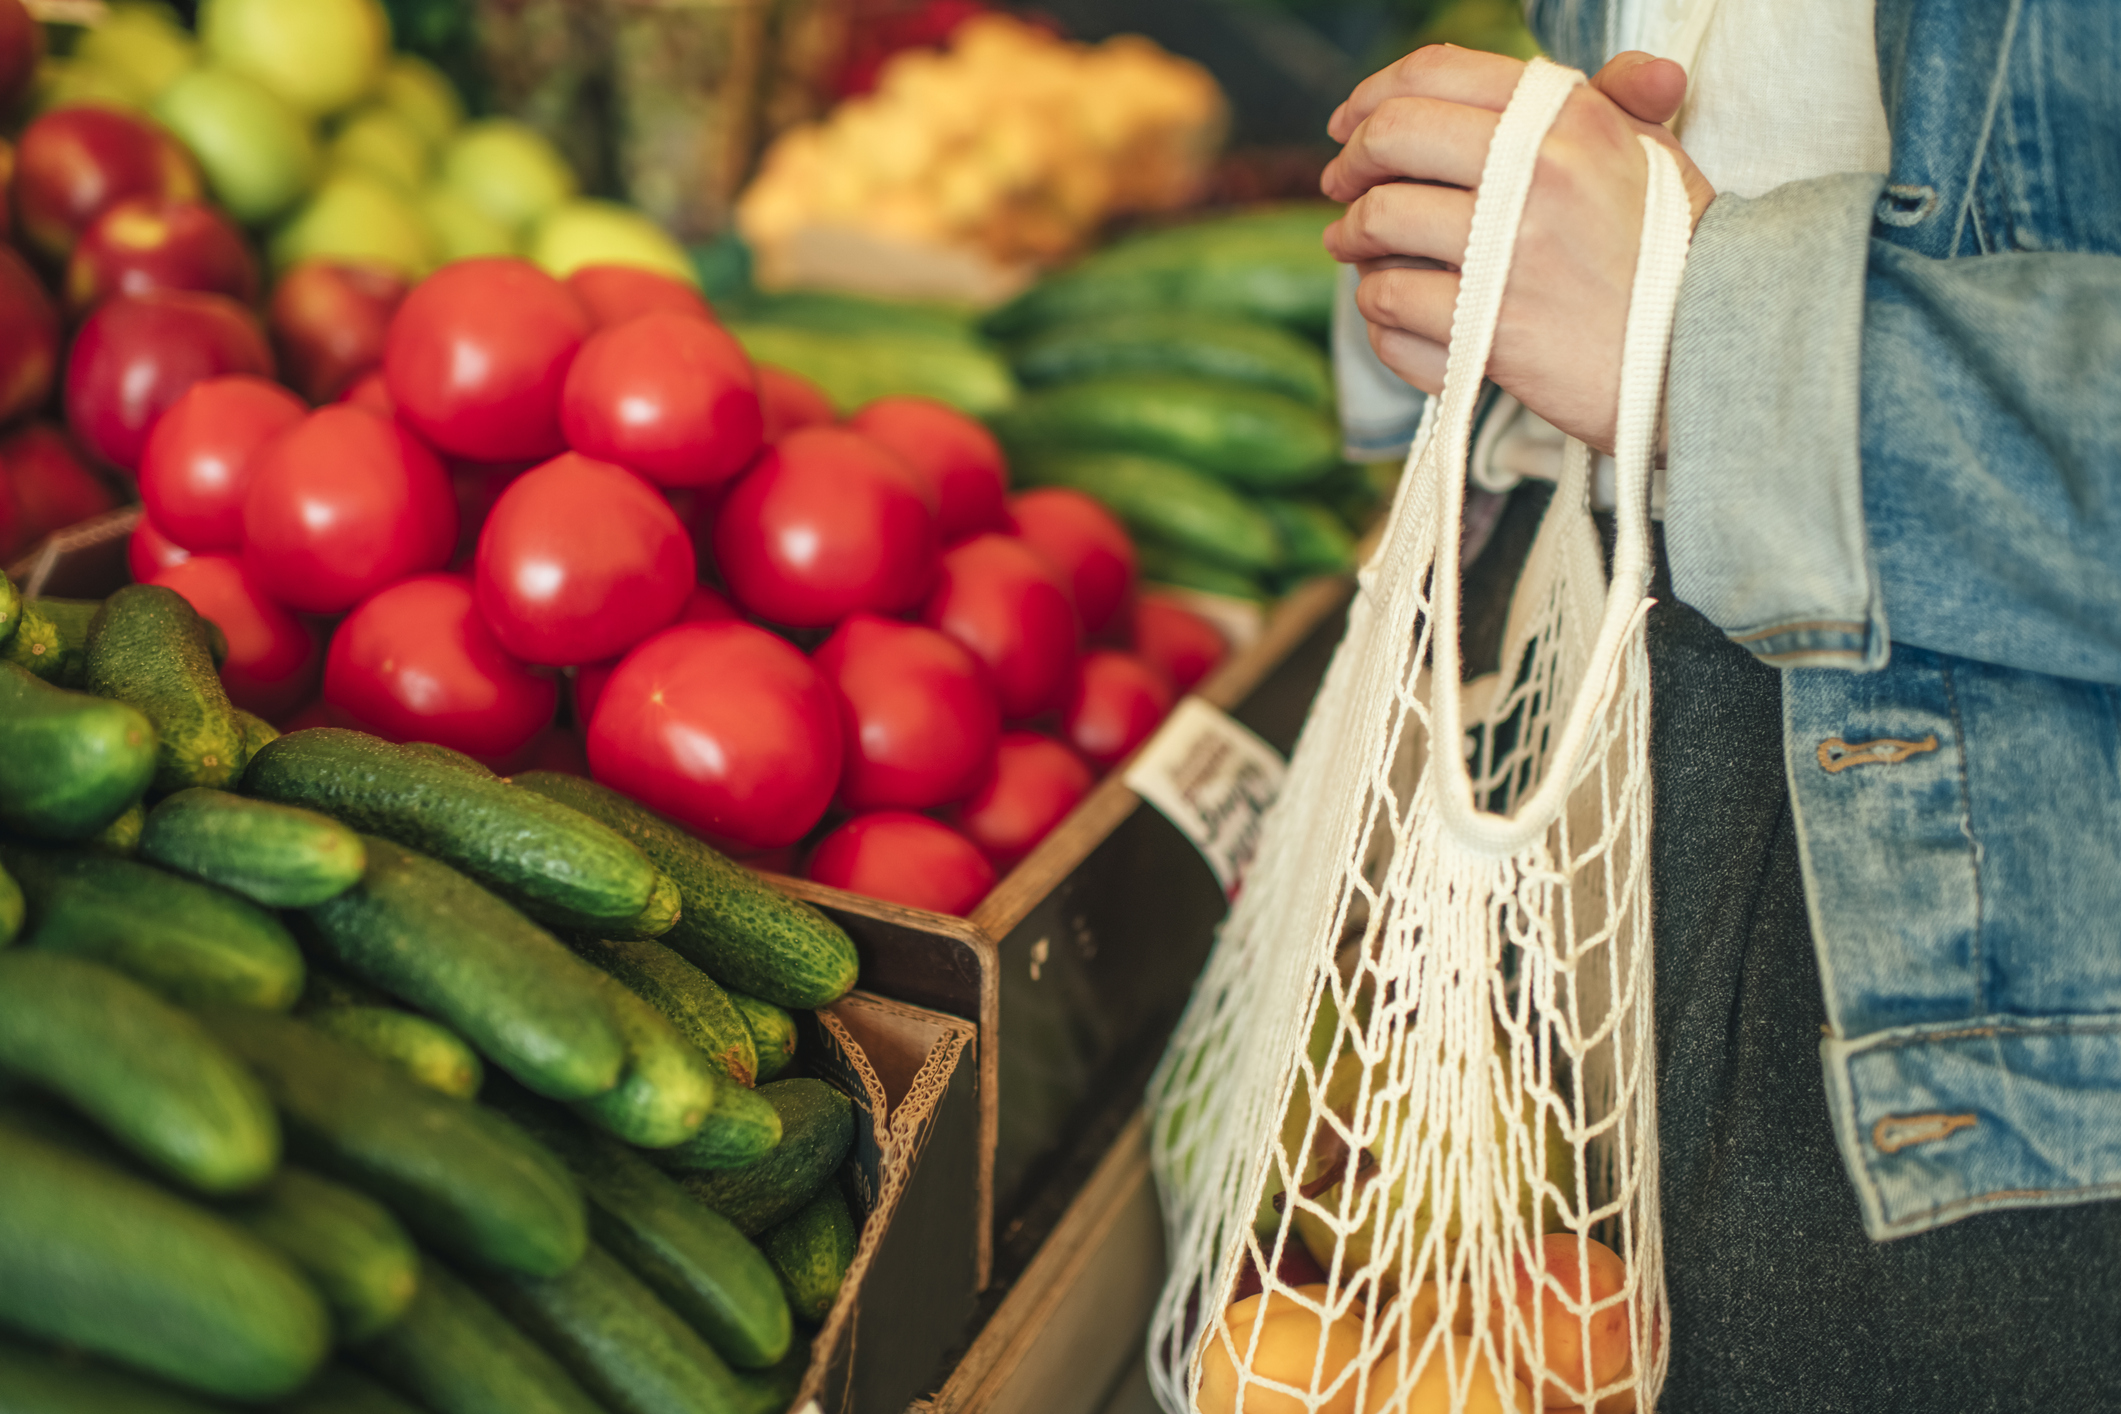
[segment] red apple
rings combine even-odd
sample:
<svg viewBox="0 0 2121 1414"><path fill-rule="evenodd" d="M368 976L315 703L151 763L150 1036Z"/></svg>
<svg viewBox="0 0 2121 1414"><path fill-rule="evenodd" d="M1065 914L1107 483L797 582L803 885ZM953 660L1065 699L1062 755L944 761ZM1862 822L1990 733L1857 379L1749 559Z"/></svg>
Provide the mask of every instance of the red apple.
<svg viewBox="0 0 2121 1414"><path fill-rule="evenodd" d="M12 239L12 204L9 195L16 159L14 144L0 137L0 242L6 242ZM0 8L4 8L9 0L0 0Z"/></svg>
<svg viewBox="0 0 2121 1414"><path fill-rule="evenodd" d="M118 501L107 486L89 470L62 429L50 423L35 423L19 428L0 441L0 466L5 466L26 544L32 544L53 532L114 509Z"/></svg>
<svg viewBox="0 0 2121 1414"><path fill-rule="evenodd" d="M258 280L257 262L237 228L218 209L199 201L136 197L116 203L99 215L83 232L68 259L64 288L68 313L77 318L102 301L117 294L140 294L157 289L195 290L226 295L247 305L256 299Z"/></svg>
<svg viewBox="0 0 2121 1414"><path fill-rule="evenodd" d="M235 372L272 377L275 364L261 328L250 311L224 295L165 290L107 300L90 315L76 335L66 370L65 403L68 424L90 453L130 473L137 467L149 433L159 416L197 381Z"/></svg>
<svg viewBox="0 0 2121 1414"><path fill-rule="evenodd" d="M672 277L637 267L618 265L591 265L576 269L565 281L589 315L595 328L603 329L650 312L671 312L712 320L713 315L705 299L695 289Z"/></svg>
<svg viewBox="0 0 2121 1414"><path fill-rule="evenodd" d="M44 51L42 32L20 0L0 0L0 116L11 109L28 88Z"/></svg>
<svg viewBox="0 0 2121 1414"><path fill-rule="evenodd" d="M143 196L177 200L200 200L204 194L202 179L189 153L170 133L140 115L97 106L85 105L58 108L32 123L20 136L12 195L20 240L55 264L64 260L81 234L104 210L129 197Z"/></svg>
<svg viewBox="0 0 2121 1414"><path fill-rule="evenodd" d="M57 367L60 331L57 312L31 267L11 248L0 244L0 424L41 407L49 397Z"/></svg>
<svg viewBox="0 0 2121 1414"><path fill-rule="evenodd" d="M314 403L331 402L363 376L380 367L388 324L409 287L400 273L385 267L315 258L298 263L282 276L273 292L267 315L268 328L289 382Z"/></svg>

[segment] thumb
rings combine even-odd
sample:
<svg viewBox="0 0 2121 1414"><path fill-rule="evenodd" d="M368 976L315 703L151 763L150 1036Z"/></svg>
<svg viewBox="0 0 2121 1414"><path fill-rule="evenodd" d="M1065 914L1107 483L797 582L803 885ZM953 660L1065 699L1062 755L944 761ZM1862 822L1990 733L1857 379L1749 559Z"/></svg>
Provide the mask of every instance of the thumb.
<svg viewBox="0 0 2121 1414"><path fill-rule="evenodd" d="M1591 84L1632 117L1645 123L1664 124L1679 112L1687 89L1687 73L1678 63L1639 51L1628 51L1614 57L1590 80Z"/></svg>

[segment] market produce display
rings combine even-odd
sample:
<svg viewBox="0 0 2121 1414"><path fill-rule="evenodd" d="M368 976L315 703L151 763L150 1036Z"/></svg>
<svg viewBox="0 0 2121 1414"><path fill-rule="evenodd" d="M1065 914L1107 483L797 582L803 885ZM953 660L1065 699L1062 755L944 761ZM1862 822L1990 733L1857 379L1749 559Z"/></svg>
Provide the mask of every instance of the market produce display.
<svg viewBox="0 0 2121 1414"><path fill-rule="evenodd" d="M784 1406L801 1371L801 1332L824 1318L853 1259L860 1218L838 1187L856 1127L848 1096L805 1074L793 1008L824 1006L856 982L853 944L829 920L620 796L574 776L509 782L455 752L326 727L279 736L228 701L205 621L173 590L137 584L91 608L68 687L0 663L0 687L22 707L0 718L0 944L0 1221L0 1332L0 1370L67 1400L126 1397L143 1410L203 1399L327 1401L348 1388L392 1409L348 1361L434 1414L533 1409L767 1414ZM21 596L0 576L5 639L80 615ZM41 1341L92 1354L97 1364L46 1362Z"/></svg>

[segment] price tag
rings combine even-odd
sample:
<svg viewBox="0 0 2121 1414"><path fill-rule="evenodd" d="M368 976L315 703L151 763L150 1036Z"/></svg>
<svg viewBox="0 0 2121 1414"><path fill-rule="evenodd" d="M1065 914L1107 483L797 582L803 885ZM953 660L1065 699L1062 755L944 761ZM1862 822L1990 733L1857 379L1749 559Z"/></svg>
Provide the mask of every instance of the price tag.
<svg viewBox="0 0 2121 1414"><path fill-rule="evenodd" d="M1167 817L1197 847L1228 895L1234 898L1257 846L1261 818L1278 793L1287 767L1279 752L1261 738L1197 696L1184 698L1124 775L1125 784Z"/></svg>

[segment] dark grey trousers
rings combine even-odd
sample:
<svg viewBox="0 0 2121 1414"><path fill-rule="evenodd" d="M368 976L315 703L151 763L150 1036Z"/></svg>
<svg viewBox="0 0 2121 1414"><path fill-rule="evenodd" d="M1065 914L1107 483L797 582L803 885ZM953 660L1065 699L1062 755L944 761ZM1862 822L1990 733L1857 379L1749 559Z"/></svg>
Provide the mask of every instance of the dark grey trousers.
<svg viewBox="0 0 2121 1414"><path fill-rule="evenodd" d="M1850 1414L2121 1411L2121 1202L1978 1215L1926 1234L1877 1245L1868 1240L1828 1125L1818 1044L1825 1018L1784 771L1779 678L1659 586L1649 625L1653 702L1655 940L1665 1241L1673 1317L1671 1373L1658 1408L1666 1414Z"/></svg>

